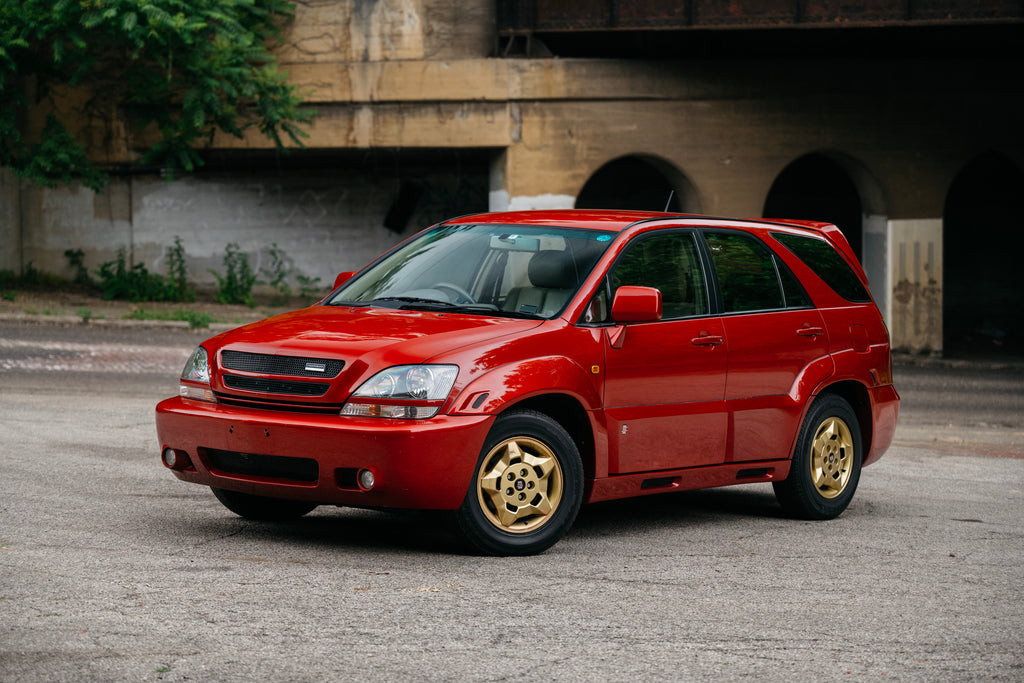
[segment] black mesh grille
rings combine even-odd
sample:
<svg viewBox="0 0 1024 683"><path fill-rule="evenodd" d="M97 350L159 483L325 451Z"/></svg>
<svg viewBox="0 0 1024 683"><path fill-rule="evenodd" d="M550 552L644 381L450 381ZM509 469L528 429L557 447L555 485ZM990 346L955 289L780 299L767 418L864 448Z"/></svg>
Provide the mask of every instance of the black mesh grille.
<svg viewBox="0 0 1024 683"><path fill-rule="evenodd" d="M344 361L333 359L325 359L242 352L223 349L221 353L221 364L223 368L256 373L305 377L330 378L336 377L344 366Z"/></svg>
<svg viewBox="0 0 1024 683"><path fill-rule="evenodd" d="M223 378L224 384L231 388L264 393L303 396L320 396L326 393L330 385L326 383L302 382L252 377L247 377L225 374Z"/></svg>
<svg viewBox="0 0 1024 683"><path fill-rule="evenodd" d="M283 399L272 399L226 394L217 392L216 396L218 403L240 407L295 412L299 412L337 415L344 404L308 403L290 401Z"/></svg>
<svg viewBox="0 0 1024 683"><path fill-rule="evenodd" d="M199 448L200 455L204 457L211 469L240 475L292 480L303 482L316 482L318 478L318 463L313 459L254 454L213 449Z"/></svg>

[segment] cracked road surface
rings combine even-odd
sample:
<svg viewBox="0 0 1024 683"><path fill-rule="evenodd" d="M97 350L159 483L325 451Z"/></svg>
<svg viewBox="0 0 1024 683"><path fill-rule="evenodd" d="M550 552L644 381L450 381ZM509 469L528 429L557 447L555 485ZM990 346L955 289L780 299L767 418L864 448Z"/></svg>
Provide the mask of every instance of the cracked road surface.
<svg viewBox="0 0 1024 683"><path fill-rule="evenodd" d="M541 678L592 680L702 679L827 680L866 676L922 680L1022 678L1024 618L1024 414L1020 368L897 367L905 407L896 444L879 463L866 469L853 504L837 521L814 523L783 518L767 485L663 495L584 507L569 537L540 557L499 559L467 555L451 540L443 515L321 508L297 523L263 524L241 520L222 508L206 489L177 481L159 464L152 406L176 390L176 375L201 334L158 330L121 330L0 325L0 681L105 680L493 680Z"/></svg>

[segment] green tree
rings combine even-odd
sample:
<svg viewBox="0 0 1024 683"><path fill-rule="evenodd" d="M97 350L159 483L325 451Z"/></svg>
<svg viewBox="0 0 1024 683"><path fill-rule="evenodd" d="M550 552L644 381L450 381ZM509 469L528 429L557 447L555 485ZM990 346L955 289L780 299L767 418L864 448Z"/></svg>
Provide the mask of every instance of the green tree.
<svg viewBox="0 0 1024 683"><path fill-rule="evenodd" d="M311 120L312 112L301 107L301 96L287 82L267 48L280 38L280 25L293 16L294 5L284 0L0 0L0 164L31 180L46 185L79 182L100 190L107 177L87 156L86 151L72 133L78 123L65 120L69 117L108 117L112 104L144 147L143 165L161 165L167 172L190 171L202 163L197 149L209 143L218 130L240 137L253 126L282 149L286 138L301 145L302 126ZM46 106L59 86L79 87L89 94L83 109L64 115L58 107ZM48 112L37 140L26 135L26 120L40 111Z"/></svg>

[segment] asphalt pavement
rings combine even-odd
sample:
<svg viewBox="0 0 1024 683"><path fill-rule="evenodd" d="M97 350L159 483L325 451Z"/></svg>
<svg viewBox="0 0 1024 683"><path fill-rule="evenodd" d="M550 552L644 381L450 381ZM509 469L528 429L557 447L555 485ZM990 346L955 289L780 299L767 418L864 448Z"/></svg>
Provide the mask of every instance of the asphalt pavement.
<svg viewBox="0 0 1024 683"><path fill-rule="evenodd" d="M177 328L0 323L0 680L525 680L846 679L1024 679L1024 365L999 361L967 363L902 358L895 375L904 402L895 444L880 462L866 469L852 506L834 522L795 521L783 517L767 485L723 488L585 506L570 534L544 556L490 559L468 554L453 540L445 515L323 507L298 522L271 524L243 521L222 508L207 489L177 481L159 463L152 406L176 390L176 377L190 351L205 335Z"/></svg>

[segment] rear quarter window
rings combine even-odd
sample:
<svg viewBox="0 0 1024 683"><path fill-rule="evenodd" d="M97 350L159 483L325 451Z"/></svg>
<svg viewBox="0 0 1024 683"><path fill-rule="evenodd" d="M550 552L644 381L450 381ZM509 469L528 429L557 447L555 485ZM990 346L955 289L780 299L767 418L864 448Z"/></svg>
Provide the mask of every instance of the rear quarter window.
<svg viewBox="0 0 1024 683"><path fill-rule="evenodd" d="M823 239L786 233L772 233L772 237L784 246L805 264L832 289L843 298L851 302L864 303L871 301L869 293L848 263L832 245Z"/></svg>

